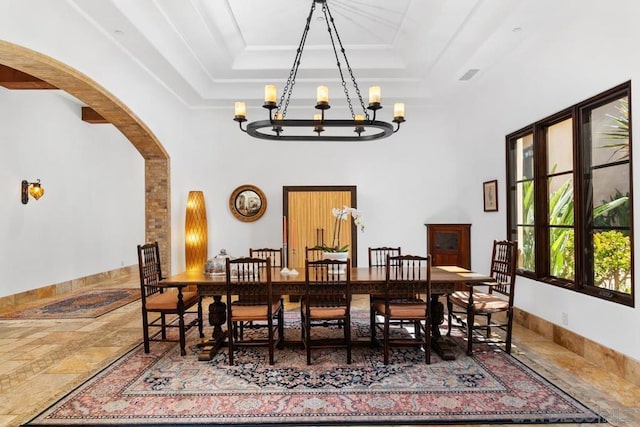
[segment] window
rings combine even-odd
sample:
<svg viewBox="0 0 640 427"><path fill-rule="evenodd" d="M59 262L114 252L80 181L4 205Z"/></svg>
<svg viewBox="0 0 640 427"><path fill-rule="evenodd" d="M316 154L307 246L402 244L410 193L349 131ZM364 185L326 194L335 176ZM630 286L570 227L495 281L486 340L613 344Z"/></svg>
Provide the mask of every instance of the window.
<svg viewBox="0 0 640 427"><path fill-rule="evenodd" d="M630 81L617 87L524 128L507 136L508 224L510 239L518 240L521 251L518 262L518 273L536 280L568 288L597 297L634 306L632 261L633 245L632 227L630 94Z"/></svg>

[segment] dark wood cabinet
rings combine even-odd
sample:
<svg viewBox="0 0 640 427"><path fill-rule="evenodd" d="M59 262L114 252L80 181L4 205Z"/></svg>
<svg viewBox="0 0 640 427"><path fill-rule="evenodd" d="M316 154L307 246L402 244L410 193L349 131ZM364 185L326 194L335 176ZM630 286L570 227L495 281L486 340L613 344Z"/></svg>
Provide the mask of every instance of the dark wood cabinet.
<svg viewBox="0 0 640 427"><path fill-rule="evenodd" d="M427 231L427 253L432 256L432 265L436 266L441 265L454 265L469 269L471 268L470 239L470 230L471 224L425 224Z"/></svg>

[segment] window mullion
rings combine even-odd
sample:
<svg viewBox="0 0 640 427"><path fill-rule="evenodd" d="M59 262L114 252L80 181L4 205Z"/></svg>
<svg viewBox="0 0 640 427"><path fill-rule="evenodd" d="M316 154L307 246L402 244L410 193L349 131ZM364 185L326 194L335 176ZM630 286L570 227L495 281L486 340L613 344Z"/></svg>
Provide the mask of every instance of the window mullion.
<svg viewBox="0 0 640 427"><path fill-rule="evenodd" d="M534 127L533 131L534 147L534 182L535 194L534 217L535 230L536 274L537 278L544 278L549 276L549 272L548 229L548 203L546 195L548 186L547 179L547 163L546 161L547 153L544 127L538 122Z"/></svg>
<svg viewBox="0 0 640 427"><path fill-rule="evenodd" d="M591 154L580 141L583 141L588 128L585 124L584 114L577 106L573 108L574 126L573 138L574 154L574 164L575 206L580 208L574 209L575 223L576 231L574 236L576 248L584 248L584 250L577 251L575 261L575 282L574 286L579 289L584 287L592 273L588 271L590 263L586 261L590 258L589 253L592 251L588 234L591 228L588 226L591 221L591 216L592 208L589 195L591 191L590 184L589 170L585 165L591 164L587 157Z"/></svg>

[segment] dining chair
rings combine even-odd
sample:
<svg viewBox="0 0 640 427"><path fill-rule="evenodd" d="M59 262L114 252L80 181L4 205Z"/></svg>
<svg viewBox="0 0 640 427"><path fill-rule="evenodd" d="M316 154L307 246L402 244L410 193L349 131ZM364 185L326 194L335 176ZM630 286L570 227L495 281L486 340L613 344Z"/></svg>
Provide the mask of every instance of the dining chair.
<svg viewBox="0 0 640 427"><path fill-rule="evenodd" d="M249 257L264 259L270 258L271 262L271 268L281 269L284 265L283 248L249 248ZM242 338L245 328L253 328L265 325L256 325L252 322L241 322L236 329L234 327L234 332L238 334ZM281 295L277 297L282 298L282 305L284 302ZM242 295L238 298L242 300Z"/></svg>
<svg viewBox="0 0 640 427"><path fill-rule="evenodd" d="M397 256L401 255L401 247L368 247L368 263L369 267L385 268L386 266L387 256ZM383 299L385 295L375 294L369 294L370 314L370 324L374 325L374 312L373 305L376 299ZM374 339L371 344L375 344ZM403 324L402 320L399 324Z"/></svg>
<svg viewBox="0 0 640 427"><path fill-rule="evenodd" d="M312 247L310 248L305 246L305 260L314 261L322 259L323 257L324 250L322 248L316 247Z"/></svg>
<svg viewBox="0 0 640 427"><path fill-rule="evenodd" d="M284 265L283 248L249 248L249 256L253 258L259 258L264 259L271 258L271 267L281 269Z"/></svg>
<svg viewBox="0 0 640 427"><path fill-rule="evenodd" d="M517 262L517 241L494 241L491 259L490 276L496 281L473 284L466 284L468 291L457 291L447 296L448 320L448 334L450 337L452 325L464 329L467 336L467 354L471 356L473 352L472 343L479 340L505 344L505 351L510 354L511 350L514 296ZM505 337L501 338L492 332L492 328L503 330ZM493 315L499 313L504 313L505 319L496 319ZM476 322L478 317L485 319L483 323ZM459 325L453 325L452 321L455 318ZM483 287L487 291L479 291L477 287ZM485 331L479 335L478 331Z"/></svg>
<svg viewBox="0 0 640 427"><path fill-rule="evenodd" d="M301 338L306 351L307 365L311 365L311 350L319 348L346 348L348 365L352 360L352 348L350 312L351 308L351 268L348 261L327 260L305 261L305 292L301 299L300 307L301 319ZM318 327L330 327L342 329L342 337L327 337L321 338L312 336L312 330ZM339 275L338 270L344 266L344 273Z"/></svg>
<svg viewBox="0 0 640 427"><path fill-rule="evenodd" d="M186 355L186 331L197 324L200 338L204 338L202 318L202 303L197 291L188 290L181 285L162 286L162 274L158 241L137 246L141 292L141 301L144 349L145 353L150 353L150 341L171 341L180 343L180 352L182 356ZM171 328L179 330L178 340L170 337L167 333ZM196 314L195 318L186 322L184 317L189 314ZM167 318L173 315L177 316L177 325L174 319ZM151 335L150 330L155 328L160 329ZM196 305L196 311L187 311Z"/></svg>
<svg viewBox="0 0 640 427"><path fill-rule="evenodd" d="M373 306L374 314L371 326L372 341L378 341L377 333L382 332L382 344L384 356L384 364L388 366L390 357L390 346L421 346L424 350L426 363L430 365L431 327L431 256L424 257L415 255L400 255L398 256L388 256L385 267L386 271L385 289L384 298L376 300ZM411 326L404 327L404 323L400 324L401 320Z"/></svg>
<svg viewBox="0 0 640 427"><path fill-rule="evenodd" d="M386 267L387 256L395 257L401 255L401 247L368 247L368 259L369 267Z"/></svg>
<svg viewBox="0 0 640 427"><path fill-rule="evenodd" d="M267 346L269 354L269 364L274 365L274 347L282 348L284 333L284 308L281 298L273 295L271 275L272 271L270 258L264 259L258 258L245 257L226 260L226 286L229 365L234 365L234 348L242 346ZM247 322L256 322L266 323L266 338L256 333L254 337L246 339L234 331L238 325ZM234 296L243 296L235 300Z"/></svg>

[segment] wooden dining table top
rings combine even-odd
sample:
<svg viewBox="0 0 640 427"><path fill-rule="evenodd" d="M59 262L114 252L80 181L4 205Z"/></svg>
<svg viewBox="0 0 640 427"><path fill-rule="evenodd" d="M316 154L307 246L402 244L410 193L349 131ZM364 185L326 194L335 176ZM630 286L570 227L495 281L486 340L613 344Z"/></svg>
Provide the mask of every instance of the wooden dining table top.
<svg viewBox="0 0 640 427"><path fill-rule="evenodd" d="M455 266L432 266L431 273L432 292L441 294L448 293L464 288L464 283L479 283L493 280L490 276ZM204 271L186 271L166 278L161 282L166 286L184 285L182 286L197 285L200 295L218 295L225 292L226 278L225 274L217 275L205 274ZM384 267L359 267L351 269L350 279L353 293L369 294L383 292L386 279L386 272ZM278 269L273 269L271 276L274 292L292 295L300 295L304 293L305 274L303 269L296 275L284 274Z"/></svg>

